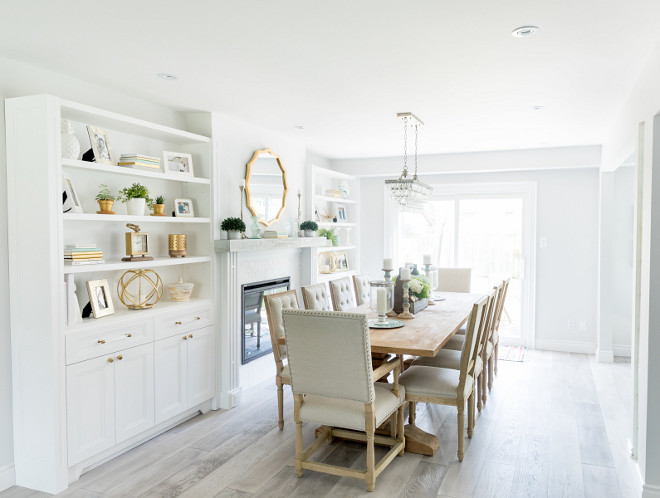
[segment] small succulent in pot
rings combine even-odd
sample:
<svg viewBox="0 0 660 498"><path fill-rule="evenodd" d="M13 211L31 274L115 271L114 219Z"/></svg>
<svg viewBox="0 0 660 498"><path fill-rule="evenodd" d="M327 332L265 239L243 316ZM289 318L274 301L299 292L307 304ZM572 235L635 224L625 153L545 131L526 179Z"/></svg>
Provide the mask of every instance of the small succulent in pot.
<svg viewBox="0 0 660 498"><path fill-rule="evenodd" d="M221 229L227 232L229 239L241 239L241 233L246 230L246 226L242 219L235 217L230 217L224 219L221 224Z"/></svg>
<svg viewBox="0 0 660 498"><path fill-rule="evenodd" d="M156 216L165 216L164 210L165 208L165 201L164 196L160 195L158 196L157 196L153 205L153 209L154 211L153 215Z"/></svg>
<svg viewBox="0 0 660 498"><path fill-rule="evenodd" d="M113 214L112 209L115 197L110 191L106 184L99 185L100 190L96 196L96 200L98 201L100 208L99 214Z"/></svg>
<svg viewBox="0 0 660 498"><path fill-rule="evenodd" d="M305 235L305 237L314 237L318 229L318 225L315 221L309 220L302 222L300 226L300 229L304 231Z"/></svg>

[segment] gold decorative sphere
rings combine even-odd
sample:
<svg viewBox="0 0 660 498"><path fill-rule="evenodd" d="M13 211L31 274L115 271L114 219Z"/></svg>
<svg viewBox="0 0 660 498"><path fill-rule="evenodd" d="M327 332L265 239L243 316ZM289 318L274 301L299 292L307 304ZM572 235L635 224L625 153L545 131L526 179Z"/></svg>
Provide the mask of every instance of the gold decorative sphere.
<svg viewBox="0 0 660 498"><path fill-rule="evenodd" d="M161 278L155 271L147 269L127 270L121 277L118 282L117 291L120 301L130 309L147 309L153 307L161 298L163 291L163 284Z"/></svg>

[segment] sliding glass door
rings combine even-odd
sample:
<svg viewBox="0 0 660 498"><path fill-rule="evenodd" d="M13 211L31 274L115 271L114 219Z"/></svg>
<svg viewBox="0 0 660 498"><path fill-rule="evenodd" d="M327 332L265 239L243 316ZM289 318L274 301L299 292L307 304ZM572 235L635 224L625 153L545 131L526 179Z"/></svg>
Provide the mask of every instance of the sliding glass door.
<svg viewBox="0 0 660 498"><path fill-rule="evenodd" d="M395 212L393 227L394 250L396 261L401 267L406 261L421 262L423 254L431 254L435 265L441 267L468 267L472 269L472 293L486 293L498 282L506 278L511 278L499 332L507 344L531 345L533 317L532 275L526 267L531 261L530 254L533 250L533 198L528 189L521 190L520 185L511 186L501 185L496 189L492 186L455 186L455 191L451 193L451 186L436 188L433 199L421 213Z"/></svg>

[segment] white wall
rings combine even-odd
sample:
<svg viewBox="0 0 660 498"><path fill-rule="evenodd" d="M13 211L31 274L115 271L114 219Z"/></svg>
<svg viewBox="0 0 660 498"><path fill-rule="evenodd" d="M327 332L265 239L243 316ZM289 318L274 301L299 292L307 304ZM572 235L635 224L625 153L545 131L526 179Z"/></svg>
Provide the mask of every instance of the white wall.
<svg viewBox="0 0 660 498"><path fill-rule="evenodd" d="M594 352L596 345L597 303L596 299L598 243L598 170L593 168L519 172L425 175L423 180L430 184L453 184L519 182L537 182L537 237L546 237L548 241L547 249L537 249L536 296L536 344L538 348ZM374 177L361 179L361 198L372 200L361 207L361 233L360 247L361 269L374 276L381 274L380 268L384 254L383 218L384 190L383 178ZM582 319L587 322L587 330L568 330L568 320L574 320L577 325ZM354 173L361 170L359 161L354 161Z"/></svg>

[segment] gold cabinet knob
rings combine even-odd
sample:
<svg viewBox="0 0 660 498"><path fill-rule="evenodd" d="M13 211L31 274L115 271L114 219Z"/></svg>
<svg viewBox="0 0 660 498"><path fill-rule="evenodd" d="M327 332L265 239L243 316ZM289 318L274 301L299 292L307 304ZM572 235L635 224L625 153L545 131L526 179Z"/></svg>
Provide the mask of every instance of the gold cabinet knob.
<svg viewBox="0 0 660 498"><path fill-rule="evenodd" d="M188 338L189 337L184 335L183 338L183 340L187 340Z"/></svg>
<svg viewBox="0 0 660 498"><path fill-rule="evenodd" d="M193 317L196 319L194 320L201 320L201 317L197 316Z"/></svg>
<svg viewBox="0 0 660 498"><path fill-rule="evenodd" d="M130 333L126 334L126 337L130 337L129 338L133 336L131 335L133 334Z"/></svg>
<svg viewBox="0 0 660 498"><path fill-rule="evenodd" d="M96 342L99 344L105 344L106 342L105 340L101 339Z"/></svg>
<svg viewBox="0 0 660 498"><path fill-rule="evenodd" d="M123 356L122 355L118 355L117 358L117 360L122 360L123 358Z"/></svg>
<svg viewBox="0 0 660 498"><path fill-rule="evenodd" d="M189 334L189 336L188 337L192 339L193 338L193 334Z"/></svg>
<svg viewBox="0 0 660 498"><path fill-rule="evenodd" d="M176 325L180 325L183 323L180 321L176 321L175 323Z"/></svg>
<svg viewBox="0 0 660 498"><path fill-rule="evenodd" d="M110 357L107 361L110 363L113 363L114 362L114 358Z"/></svg>

